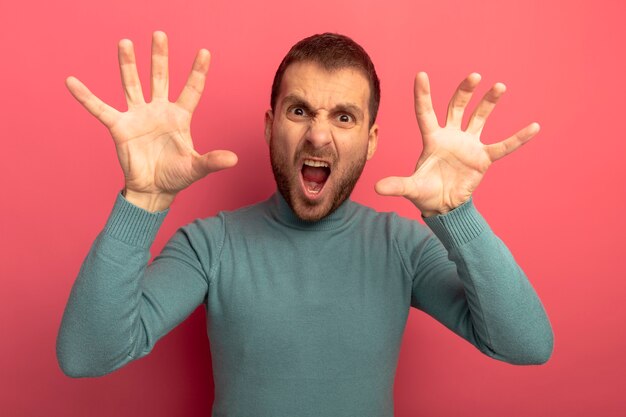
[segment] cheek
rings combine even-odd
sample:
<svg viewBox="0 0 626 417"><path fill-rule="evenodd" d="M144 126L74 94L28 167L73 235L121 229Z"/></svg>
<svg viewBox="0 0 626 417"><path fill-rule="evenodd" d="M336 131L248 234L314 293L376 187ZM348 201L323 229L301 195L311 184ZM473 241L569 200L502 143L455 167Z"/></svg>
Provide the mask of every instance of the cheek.
<svg viewBox="0 0 626 417"><path fill-rule="evenodd" d="M297 126L281 125L280 126L276 126L272 133L272 137L276 144L276 145L281 147L284 153L291 152L295 149L300 141L303 135L302 129Z"/></svg>
<svg viewBox="0 0 626 417"><path fill-rule="evenodd" d="M297 140L297 138L302 137L303 131L304 133L302 126L297 125L293 123L287 123L278 123L274 124L272 131L273 136L279 138L280 141L286 143L293 142Z"/></svg>
<svg viewBox="0 0 626 417"><path fill-rule="evenodd" d="M291 172L293 168L294 152L286 141L282 140L281 136L274 135L270 143L270 151L271 163L277 168L286 176L291 176L295 173Z"/></svg>
<svg viewBox="0 0 626 417"><path fill-rule="evenodd" d="M366 156L368 151L368 136L363 134L357 135L343 134L345 135L338 134L335 135L337 151L340 161L344 160L349 163L345 165L351 165L354 161L361 160L364 155Z"/></svg>

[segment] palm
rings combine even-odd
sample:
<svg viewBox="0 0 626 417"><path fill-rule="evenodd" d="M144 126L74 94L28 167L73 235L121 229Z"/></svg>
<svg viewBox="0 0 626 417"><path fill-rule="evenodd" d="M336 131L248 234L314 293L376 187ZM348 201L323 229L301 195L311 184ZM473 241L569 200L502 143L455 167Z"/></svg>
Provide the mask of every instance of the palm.
<svg viewBox="0 0 626 417"><path fill-rule="evenodd" d="M423 149L416 166L415 172L409 177L388 177L378 182L376 189L381 195L397 195L406 197L417 206L425 217L440 213L446 213L469 199L485 174L491 163L518 148L538 132L538 125L534 123L521 130L511 137L496 144L488 145L481 143L480 136L486 120L504 90L504 84L497 83L483 98L472 115L465 131L460 128L465 108L480 78L477 74L470 74L460 85L450 103L445 127L439 126L432 105L428 80L426 73L421 73L416 77L415 90L415 110L423 141Z"/></svg>
<svg viewBox="0 0 626 417"><path fill-rule="evenodd" d="M195 171L193 161L201 156L194 150L189 128L192 115L174 103L158 100L130 110L126 113L111 127L110 131L115 143L119 160L126 177L126 187L137 191L154 193L160 191L173 193L188 186L202 174Z"/></svg>
<svg viewBox="0 0 626 417"><path fill-rule="evenodd" d="M152 72L151 77L152 101L145 103L137 71L133 49L130 41L121 41L119 45L119 57L122 79L129 110L123 114L104 103L94 95L79 81L71 76L66 83L74 96L109 129L115 144L119 161L124 173L127 189L137 192L156 194L164 193L175 194L209 173L232 166L236 161L236 156L230 151L215 151L202 155L195 151L190 133L191 118L203 90L209 62L209 52L203 49L198 54L186 84L176 103L168 100L168 83L167 40L164 33L155 31L152 49Z"/></svg>
<svg viewBox="0 0 626 417"><path fill-rule="evenodd" d="M478 137L467 133L449 128L443 128L432 134L424 136L425 146L414 174L410 177L415 186L409 189L409 193L406 197L420 202L423 207L437 207L442 205L456 207L469 198L472 192L478 185L491 162L484 151Z"/></svg>

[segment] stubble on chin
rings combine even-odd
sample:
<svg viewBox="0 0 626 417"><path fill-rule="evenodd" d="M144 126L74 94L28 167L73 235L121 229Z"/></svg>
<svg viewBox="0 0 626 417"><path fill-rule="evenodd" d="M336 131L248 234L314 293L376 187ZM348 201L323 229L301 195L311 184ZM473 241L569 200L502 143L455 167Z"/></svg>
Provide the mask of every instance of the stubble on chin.
<svg viewBox="0 0 626 417"><path fill-rule="evenodd" d="M323 190L334 194L327 196L322 201L310 203L303 198L298 198L297 194L301 191L297 189L300 185L299 172L294 172L291 178L289 175L289 163L288 159L272 146L273 140L270 144L270 159L275 180L279 191L296 216L302 220L312 222L320 220L334 212L350 195L354 188L364 168L366 161L366 153L359 159L346 168L345 172L341 173L337 172L330 173L335 177L339 176L339 180L333 184L326 184L325 186L334 186L332 190ZM314 153L307 153L307 155L314 155Z"/></svg>

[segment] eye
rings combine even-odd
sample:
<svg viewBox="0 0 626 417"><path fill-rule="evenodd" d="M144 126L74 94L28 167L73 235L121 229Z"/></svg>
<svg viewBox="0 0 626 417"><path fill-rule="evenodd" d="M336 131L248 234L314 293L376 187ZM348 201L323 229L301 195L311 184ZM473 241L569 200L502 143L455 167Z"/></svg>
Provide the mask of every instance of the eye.
<svg viewBox="0 0 626 417"><path fill-rule="evenodd" d="M290 109L289 112L297 116L299 116L301 117L306 115L306 111L303 108L299 107L294 107Z"/></svg>
<svg viewBox="0 0 626 417"><path fill-rule="evenodd" d="M343 123L350 123L354 122L354 118L349 114L343 113L339 115L338 120Z"/></svg>

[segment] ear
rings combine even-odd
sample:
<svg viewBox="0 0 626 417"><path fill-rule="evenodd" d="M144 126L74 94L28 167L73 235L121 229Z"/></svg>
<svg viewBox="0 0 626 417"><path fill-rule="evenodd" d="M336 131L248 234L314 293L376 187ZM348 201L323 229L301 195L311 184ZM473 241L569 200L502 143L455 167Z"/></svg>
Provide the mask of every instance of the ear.
<svg viewBox="0 0 626 417"><path fill-rule="evenodd" d="M370 160L373 156L377 148L378 138L378 128L377 124L373 124L369 131L368 143L367 160Z"/></svg>
<svg viewBox="0 0 626 417"><path fill-rule="evenodd" d="M273 123L273 113L271 109L268 109L265 114L265 139L268 146L270 142Z"/></svg>

